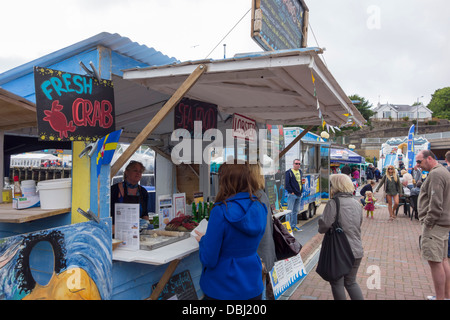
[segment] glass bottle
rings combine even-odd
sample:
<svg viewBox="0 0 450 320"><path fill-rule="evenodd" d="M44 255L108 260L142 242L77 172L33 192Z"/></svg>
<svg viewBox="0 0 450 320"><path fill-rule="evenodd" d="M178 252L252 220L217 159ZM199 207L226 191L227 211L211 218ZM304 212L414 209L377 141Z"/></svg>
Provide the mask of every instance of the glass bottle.
<svg viewBox="0 0 450 320"><path fill-rule="evenodd" d="M192 215L194 220L197 221L198 219L196 210L196 206L195 202L192 202Z"/></svg>
<svg viewBox="0 0 450 320"><path fill-rule="evenodd" d="M11 203L12 201L12 190L11 186L9 182L9 177L4 177L4 184L3 188L2 199L4 203Z"/></svg>
<svg viewBox="0 0 450 320"><path fill-rule="evenodd" d="M14 180L13 193L14 198L17 198L22 197L22 190L20 185L19 178L18 176L14 176Z"/></svg>
<svg viewBox="0 0 450 320"><path fill-rule="evenodd" d="M198 221L201 221L203 218L203 211L202 202L199 202L198 207Z"/></svg>

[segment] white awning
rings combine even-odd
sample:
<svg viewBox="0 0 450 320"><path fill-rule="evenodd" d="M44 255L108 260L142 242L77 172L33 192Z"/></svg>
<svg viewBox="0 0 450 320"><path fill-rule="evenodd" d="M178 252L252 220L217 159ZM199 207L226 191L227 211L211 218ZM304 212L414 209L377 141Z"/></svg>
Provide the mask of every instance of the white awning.
<svg viewBox="0 0 450 320"><path fill-rule="evenodd" d="M185 97L219 105L220 111L230 114L238 113L262 123L288 125L322 125L322 118L328 125L339 126L349 122L348 114L357 125L363 125L365 120L347 96L319 57L320 49L312 48L300 49L240 55L232 58L220 60L207 60L191 61L175 64L153 67L124 70L124 79L138 83L153 90L166 94L171 95L178 89L183 82L199 65L205 65L207 70L187 93Z"/></svg>

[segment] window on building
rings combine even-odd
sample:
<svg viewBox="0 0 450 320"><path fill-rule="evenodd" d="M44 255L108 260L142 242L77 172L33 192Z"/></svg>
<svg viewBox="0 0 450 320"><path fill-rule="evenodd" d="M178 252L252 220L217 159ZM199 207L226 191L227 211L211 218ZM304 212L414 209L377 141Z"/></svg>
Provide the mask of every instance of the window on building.
<svg viewBox="0 0 450 320"><path fill-rule="evenodd" d="M415 117L414 116L414 113L410 112L399 112L399 118L401 119L406 117L411 118Z"/></svg>

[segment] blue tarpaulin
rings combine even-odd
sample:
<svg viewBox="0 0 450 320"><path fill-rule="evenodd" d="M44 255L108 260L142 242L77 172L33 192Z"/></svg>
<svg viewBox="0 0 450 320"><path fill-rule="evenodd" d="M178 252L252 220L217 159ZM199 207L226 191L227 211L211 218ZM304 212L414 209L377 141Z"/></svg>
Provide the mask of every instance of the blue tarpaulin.
<svg viewBox="0 0 450 320"><path fill-rule="evenodd" d="M335 149L331 148L330 157L330 162L335 163L352 163L354 164L365 163L365 159L361 156L354 152L348 149Z"/></svg>

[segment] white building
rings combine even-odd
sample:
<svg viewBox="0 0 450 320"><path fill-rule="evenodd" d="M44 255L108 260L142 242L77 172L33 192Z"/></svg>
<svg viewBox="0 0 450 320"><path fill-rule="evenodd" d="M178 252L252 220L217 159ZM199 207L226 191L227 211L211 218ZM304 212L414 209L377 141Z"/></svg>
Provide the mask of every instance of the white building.
<svg viewBox="0 0 450 320"><path fill-rule="evenodd" d="M432 114L433 112L422 104L414 106L407 105L389 104L382 104L378 103L378 106L373 110L375 113L371 120L385 121L394 120L401 120L407 117L411 120L418 119L419 121L430 120L432 119Z"/></svg>

